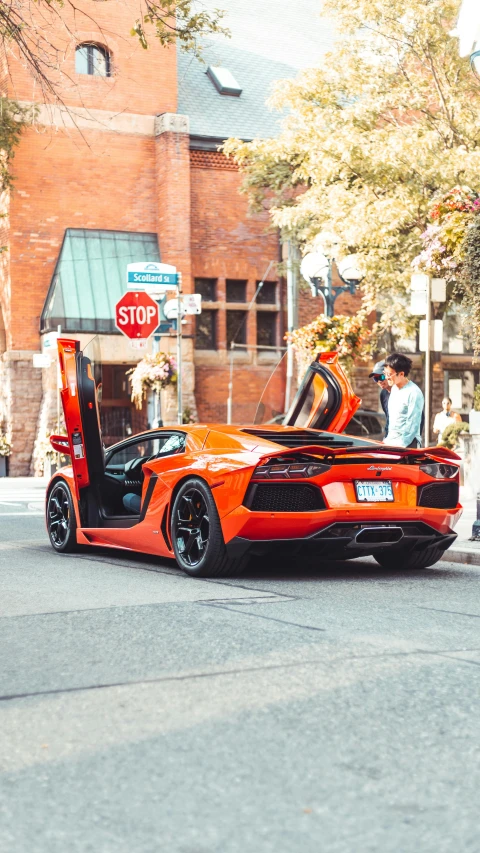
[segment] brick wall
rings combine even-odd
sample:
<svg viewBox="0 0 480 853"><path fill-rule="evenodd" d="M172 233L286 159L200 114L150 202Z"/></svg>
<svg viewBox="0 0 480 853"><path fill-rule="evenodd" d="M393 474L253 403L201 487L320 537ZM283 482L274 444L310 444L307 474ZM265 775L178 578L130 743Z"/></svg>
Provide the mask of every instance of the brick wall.
<svg viewBox="0 0 480 853"><path fill-rule="evenodd" d="M7 344L9 348L38 350L40 316L66 228L79 228L155 232L157 227L154 160L155 154L153 138L90 131L82 137L76 132L59 131L53 139L31 129L25 134L14 161L15 188L11 204L10 250L11 262L11 319L8 325Z"/></svg>
<svg viewBox="0 0 480 853"><path fill-rule="evenodd" d="M234 365L233 378L233 394L232 419L233 423L246 424L253 423L258 403L272 372L274 365L252 367L248 364L238 362ZM201 366L196 364L196 395L201 421L213 423L225 423L227 416L227 405L229 374L227 367ZM285 392L284 387L284 378L283 374L275 378L275 386L269 389L268 400L273 402L277 411L282 412Z"/></svg>
<svg viewBox="0 0 480 853"><path fill-rule="evenodd" d="M52 46L53 67L61 60L58 73L54 79L64 103L77 108L98 109L153 115L162 112L175 112L177 105L177 67L175 46L163 49L151 28L148 51L144 50L136 39L131 36L130 31L139 14L138 3L128 0L114 5L87 0L83 6L65 4L59 12L54 8L50 13L47 6L30 4L28 10L37 26L40 38L47 25L48 40ZM111 56L111 77L99 77L75 73L75 46L84 42L95 43L108 49ZM39 84L33 80L24 64L12 55L8 61L9 68L8 95L18 100L42 102L42 93Z"/></svg>
<svg viewBox="0 0 480 853"><path fill-rule="evenodd" d="M241 178L232 163L220 153L191 151L191 221L192 277L217 278L217 300L225 302L226 278L247 280L247 304L253 297L259 280L264 276L270 260L276 263L267 276L271 280L278 280L276 265L279 253L277 232L270 229L267 214L250 214L247 199L239 193ZM201 421L224 421L226 417L226 401L228 396L229 362L226 347L225 312L219 312L217 330L218 354L195 351L196 398ZM258 400L275 364L275 357L269 365L259 364L252 352L242 360L235 359L232 418L234 422L252 422ZM251 309L247 321L247 343L253 347L256 343L256 309Z"/></svg>
<svg viewBox="0 0 480 853"><path fill-rule="evenodd" d="M41 370L33 370L31 352L12 351L3 355L6 378L7 404L12 426L12 453L9 464L9 476L29 475L30 471L31 460L36 429L42 397L42 383Z"/></svg>

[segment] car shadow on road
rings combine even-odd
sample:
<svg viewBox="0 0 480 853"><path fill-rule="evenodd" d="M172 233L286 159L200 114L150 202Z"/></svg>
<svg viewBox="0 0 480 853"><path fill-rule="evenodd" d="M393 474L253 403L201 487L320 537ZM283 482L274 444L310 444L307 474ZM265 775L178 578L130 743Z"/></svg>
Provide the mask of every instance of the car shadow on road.
<svg viewBox="0 0 480 853"><path fill-rule="evenodd" d="M224 582L259 581L333 581L344 582L348 581L363 582L369 581L386 582L420 580L431 583L436 581L455 580L471 578L473 573L469 567L458 564L458 568L453 568L451 564L447 567L443 561L428 569L406 570L389 570L380 566L371 558L366 557L349 560L321 560L317 562L291 558L263 557L252 557L247 566L241 573L230 575L225 578L206 578L205 580ZM133 571L137 569L184 576L183 572L172 559L118 549L89 546L81 549L81 557L130 567Z"/></svg>
<svg viewBox="0 0 480 853"><path fill-rule="evenodd" d="M383 582L421 580L431 582L459 579L471 577L472 573L462 566L455 568L448 566L441 562L427 569L403 570L389 570L379 565L371 558L360 558L349 560L326 560L320 561L316 564L310 560L306 563L285 559L270 563L264 558L253 558L242 575L243 579L260 580L319 580L354 581L358 582L375 580Z"/></svg>

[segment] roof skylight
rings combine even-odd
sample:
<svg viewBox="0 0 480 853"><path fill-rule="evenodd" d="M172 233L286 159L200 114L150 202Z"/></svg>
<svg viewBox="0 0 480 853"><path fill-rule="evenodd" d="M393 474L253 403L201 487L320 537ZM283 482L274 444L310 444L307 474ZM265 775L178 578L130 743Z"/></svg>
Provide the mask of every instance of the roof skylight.
<svg viewBox="0 0 480 853"><path fill-rule="evenodd" d="M217 66L209 66L206 72L220 94L239 97L242 93L242 89L233 75L228 68Z"/></svg>

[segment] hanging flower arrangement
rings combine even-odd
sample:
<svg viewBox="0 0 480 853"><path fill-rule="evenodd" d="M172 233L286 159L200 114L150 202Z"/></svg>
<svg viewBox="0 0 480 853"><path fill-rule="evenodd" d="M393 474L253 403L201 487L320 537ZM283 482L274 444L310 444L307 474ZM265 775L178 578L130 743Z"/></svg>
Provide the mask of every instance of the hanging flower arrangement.
<svg viewBox="0 0 480 853"><path fill-rule="evenodd" d="M347 371L351 370L356 357L363 358L368 354L368 345L371 333L367 327L364 314L361 312L355 316L338 315L331 317L321 314L312 322L300 328L285 336L297 352L302 363L310 361L320 352L333 351L338 352L340 362Z"/></svg>
<svg viewBox="0 0 480 853"><path fill-rule="evenodd" d="M137 409L141 409L143 402L147 395L147 392L151 390L158 394L163 389L177 382L176 362L173 357L163 352L159 352L152 355L146 355L134 368L126 372L130 374L131 392L131 398Z"/></svg>
<svg viewBox="0 0 480 853"><path fill-rule="evenodd" d="M425 231L421 236L423 248L419 255L413 260L412 265L417 272L424 272L434 277L441 277L449 281L457 281L461 269L464 257L464 243L468 228L475 220L476 215L480 212L480 197L476 192L467 187L455 187L434 201L428 215L430 222Z"/></svg>
<svg viewBox="0 0 480 853"><path fill-rule="evenodd" d="M0 456L5 457L10 455L12 446L10 441L6 435L0 427Z"/></svg>

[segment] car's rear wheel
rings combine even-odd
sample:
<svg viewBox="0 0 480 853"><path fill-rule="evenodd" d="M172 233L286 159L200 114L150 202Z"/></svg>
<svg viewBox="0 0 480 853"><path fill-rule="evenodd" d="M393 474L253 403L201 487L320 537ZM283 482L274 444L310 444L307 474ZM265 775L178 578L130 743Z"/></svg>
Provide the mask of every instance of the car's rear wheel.
<svg viewBox="0 0 480 853"><path fill-rule="evenodd" d="M396 571L429 568L441 559L446 551L438 546L431 546L420 552L388 552L381 555L379 554L374 556L375 560L384 568Z"/></svg>
<svg viewBox="0 0 480 853"><path fill-rule="evenodd" d="M47 529L52 547L58 552L70 552L77 550L76 531L77 527L72 495L66 482L62 480L55 482L48 496L46 513Z"/></svg>
<svg viewBox="0 0 480 853"><path fill-rule="evenodd" d="M211 492L206 483L198 478L191 478L183 483L176 495L172 510L171 525L171 533L174 552L178 565L188 574L195 577L212 577L225 576L240 573L245 564L244 559L232 559L228 557L216 505Z"/></svg>

